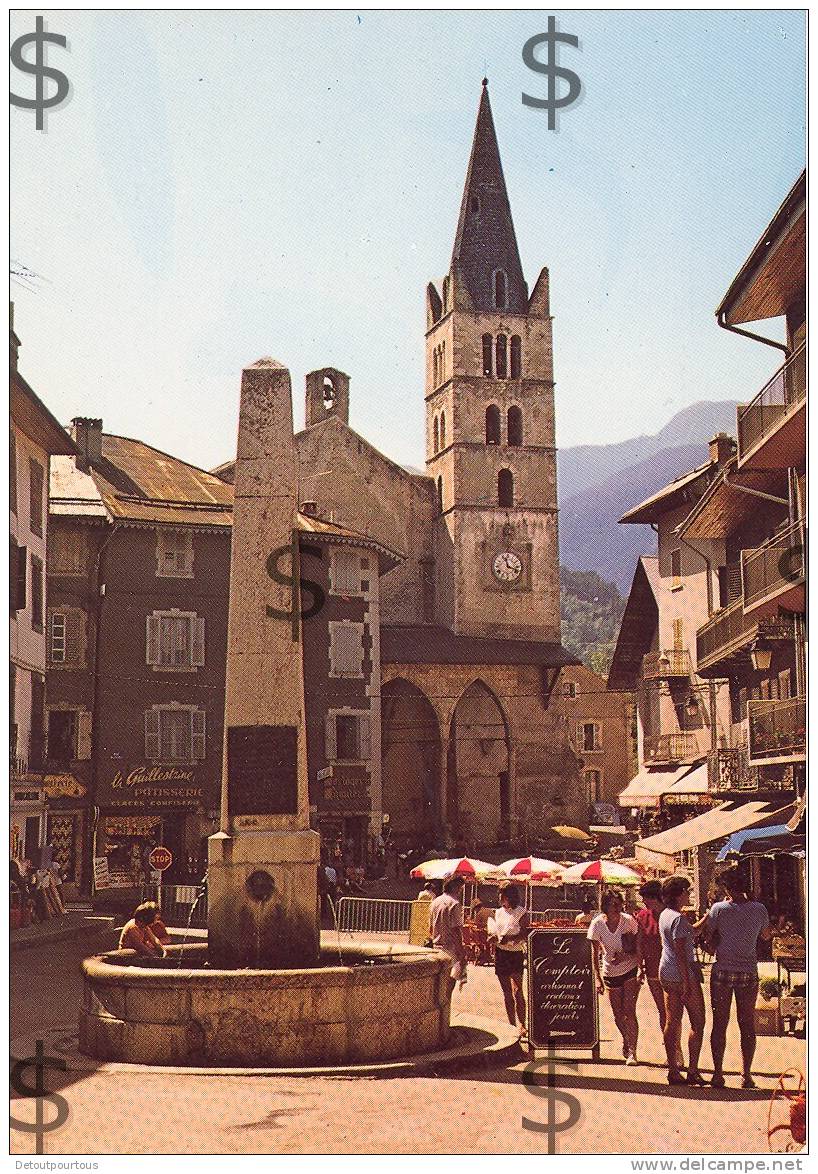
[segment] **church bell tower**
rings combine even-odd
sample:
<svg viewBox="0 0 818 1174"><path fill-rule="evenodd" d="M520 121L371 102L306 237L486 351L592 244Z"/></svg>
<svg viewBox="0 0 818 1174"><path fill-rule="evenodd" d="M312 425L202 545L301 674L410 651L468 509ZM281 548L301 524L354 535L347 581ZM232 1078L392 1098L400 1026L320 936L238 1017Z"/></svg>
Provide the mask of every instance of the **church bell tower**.
<svg viewBox="0 0 818 1174"><path fill-rule="evenodd" d="M438 622L465 636L560 641L559 574L552 340L548 270L543 268L530 297L523 274L503 173L487 88L484 80L450 268L439 290L433 283L427 287L426 378L426 468L436 487L438 514L435 524L436 604Z"/></svg>

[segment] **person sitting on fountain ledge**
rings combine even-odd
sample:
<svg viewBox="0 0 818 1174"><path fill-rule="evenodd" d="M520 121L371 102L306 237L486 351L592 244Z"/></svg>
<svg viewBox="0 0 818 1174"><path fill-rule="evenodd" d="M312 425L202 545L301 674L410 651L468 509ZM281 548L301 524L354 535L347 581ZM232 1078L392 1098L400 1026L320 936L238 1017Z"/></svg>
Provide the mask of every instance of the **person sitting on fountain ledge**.
<svg viewBox="0 0 818 1174"><path fill-rule="evenodd" d="M158 914L158 907L155 902L144 902L135 909L132 919L127 922L122 930L119 941L119 949L132 949L137 953L143 956L156 957L164 957L166 952L161 942L154 933L152 926Z"/></svg>
<svg viewBox="0 0 818 1174"><path fill-rule="evenodd" d="M153 910L153 919L150 923L150 929L157 941L164 946L170 944L171 940L170 935L162 918L160 907L157 902L153 901L143 902L144 908L149 908Z"/></svg>

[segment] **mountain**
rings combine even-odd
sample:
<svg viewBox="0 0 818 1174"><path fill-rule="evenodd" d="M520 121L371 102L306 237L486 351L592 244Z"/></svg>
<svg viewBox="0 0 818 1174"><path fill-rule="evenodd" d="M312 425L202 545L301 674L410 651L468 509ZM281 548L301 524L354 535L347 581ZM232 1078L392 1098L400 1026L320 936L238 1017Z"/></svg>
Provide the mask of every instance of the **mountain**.
<svg viewBox="0 0 818 1174"><path fill-rule="evenodd" d="M561 505L577 494L605 481L614 474L644 462L668 449L699 445L706 453L706 444L715 433L722 431L734 436L736 429L736 401L707 402L703 401L689 406L678 413L656 435L645 435L609 445L587 445L560 449L558 453L558 492Z"/></svg>
<svg viewBox="0 0 818 1174"><path fill-rule="evenodd" d="M573 571L565 567L560 567L561 591L560 598L563 647L578 657L588 668L606 678L607 676L626 602L613 583L607 582L594 572Z"/></svg>
<svg viewBox="0 0 818 1174"><path fill-rule="evenodd" d="M618 525L618 517L677 477L708 460L708 440L718 431L735 432L735 402L697 403L679 413L655 436L644 436L611 445L583 446L561 451L558 458L560 503L560 562L568 569L596 572L602 579L614 582L621 593L628 592L638 556L656 552L656 536L649 526Z"/></svg>

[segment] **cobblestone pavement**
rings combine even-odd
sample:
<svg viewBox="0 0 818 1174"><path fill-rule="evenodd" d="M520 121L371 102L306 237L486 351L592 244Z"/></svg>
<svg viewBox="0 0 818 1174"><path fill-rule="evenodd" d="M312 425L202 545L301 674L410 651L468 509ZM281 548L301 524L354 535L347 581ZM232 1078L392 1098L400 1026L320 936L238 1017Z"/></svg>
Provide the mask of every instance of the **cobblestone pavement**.
<svg viewBox="0 0 818 1174"><path fill-rule="evenodd" d="M354 1079L183 1075L166 1072L76 1071L47 1075L48 1087L60 1089L71 1110L67 1123L46 1137L47 1154L160 1153L547 1153L547 1137L522 1122L544 1123L548 1117L542 1076L534 1089L522 1083L527 1059L521 1052L519 1063L493 1069L464 1071L433 1077ZM738 1087L738 1034L731 1026L726 1059L728 1089L679 1090L666 1085L656 1013L647 990L639 996L640 1066L625 1068L607 1004L601 1003L602 1059L594 1064L577 1053L578 1072L557 1071L557 1086L577 1096L583 1111L578 1125L556 1139L560 1153L750 1154L767 1152L767 1116L770 1094L781 1070L806 1066L803 1039L761 1037L755 1062L759 1092L742 1092ZM50 1052L72 1049L81 986L79 964L89 944L63 941L12 956L12 1055L19 1056L19 1044L41 1036ZM470 968L468 985L454 996L453 1012L503 1018L499 986L489 968ZM34 1137L14 1130L10 1141L13 1154L34 1153ZM34 1120L34 1101L15 1099L12 1113L19 1119ZM707 1070L710 1051L706 1039L701 1065ZM557 1120L567 1115L564 1104L556 1105ZM145 1113L157 1125L145 1130ZM46 1120L53 1116L53 1106L45 1105Z"/></svg>

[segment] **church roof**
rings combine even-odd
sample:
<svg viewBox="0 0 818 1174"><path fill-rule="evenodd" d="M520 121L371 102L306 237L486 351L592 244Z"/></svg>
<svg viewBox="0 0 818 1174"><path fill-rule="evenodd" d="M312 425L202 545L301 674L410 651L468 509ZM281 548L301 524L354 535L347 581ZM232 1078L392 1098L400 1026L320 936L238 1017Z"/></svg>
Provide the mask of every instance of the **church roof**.
<svg viewBox="0 0 818 1174"><path fill-rule="evenodd" d="M523 664L547 667L559 667L580 663L557 642L549 642L475 637L457 634L441 625L382 625L380 636L380 651L382 664L477 664L494 665Z"/></svg>
<svg viewBox="0 0 818 1174"><path fill-rule="evenodd" d="M508 282L508 312L512 314L526 314L528 306L528 297L505 183L486 81L484 80L452 257L452 267L457 266L477 312L494 312L493 275L496 270L505 270Z"/></svg>

